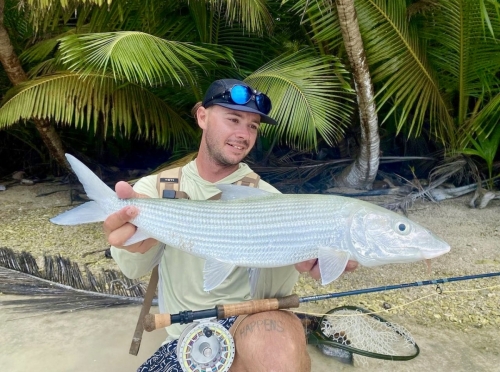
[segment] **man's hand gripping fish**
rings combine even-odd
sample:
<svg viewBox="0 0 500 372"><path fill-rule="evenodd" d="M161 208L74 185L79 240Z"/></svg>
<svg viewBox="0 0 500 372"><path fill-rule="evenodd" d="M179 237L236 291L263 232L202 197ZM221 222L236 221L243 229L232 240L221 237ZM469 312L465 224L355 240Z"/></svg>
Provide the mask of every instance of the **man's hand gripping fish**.
<svg viewBox="0 0 500 372"><path fill-rule="evenodd" d="M367 202L338 196L270 193L254 188L230 185L218 185L223 194L220 201L196 201L181 199L121 199L88 168L68 153L67 158L91 201L59 215L51 220L55 224L72 225L102 221L109 215L128 205L133 205L139 209L139 214L132 222L137 228L135 235L127 241L126 246L151 237L168 245L206 259L204 270L204 290L209 291L221 284L237 266L252 268L251 287L258 277L258 269L290 265L317 258L323 286L330 283L342 274L349 259L354 260L365 266L375 266L391 263L405 263L434 258L448 252L451 248L447 243L416 223L391 211Z"/></svg>

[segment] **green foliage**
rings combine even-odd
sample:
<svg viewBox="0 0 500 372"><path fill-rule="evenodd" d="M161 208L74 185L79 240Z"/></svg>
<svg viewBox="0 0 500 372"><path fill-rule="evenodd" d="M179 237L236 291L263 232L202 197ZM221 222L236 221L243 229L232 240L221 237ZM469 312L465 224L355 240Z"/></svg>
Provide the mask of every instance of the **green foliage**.
<svg viewBox="0 0 500 372"><path fill-rule="evenodd" d="M339 137L353 109L347 98L352 92L344 76L346 72L340 62L332 56L317 57L312 50L304 50L300 40L292 43L284 37L284 32L298 25L297 19L286 13L288 7L281 8L278 2L260 0L187 2L169 0L163 1L115 0L106 5L89 2L54 2L52 8L42 1L28 1L27 14L41 32L39 41L22 53L22 61L31 66L31 81L11 90L0 108L0 128L8 128L18 121L34 117L51 119L58 123L69 124L104 135L109 132L130 135L137 128L139 135L164 145L175 145L179 148L186 147L194 132L186 121L189 107L202 98L204 91L214 79L226 77L248 78L249 82L270 95L274 105L273 115L278 115L281 125L278 133L265 129L266 134L275 135L293 147L314 149L319 135L332 145ZM273 37L273 19L271 11L283 19L277 38ZM299 38L304 35L300 28L292 33ZM43 18L39 9L47 9ZM57 36L47 30L57 30Z"/></svg>
<svg viewBox="0 0 500 372"><path fill-rule="evenodd" d="M112 126L112 133L121 133L125 136L129 136L133 132L133 128L138 122L139 136L163 145L170 145L174 143L181 146L185 146L195 138L196 134L189 124L168 104L140 86L130 83L123 84L117 83L112 76L96 75L88 75L84 78L72 72L60 72L53 75L42 76L18 85L9 91L0 110L0 129L5 128L20 120L27 120L33 117L49 119L62 124L71 124L79 128L92 129L96 134L99 126L104 127L100 132L106 135L108 126Z"/></svg>
<svg viewBox="0 0 500 372"><path fill-rule="evenodd" d="M268 135L277 136L293 147L308 149L315 149L317 145L316 131L329 145L333 145L341 136L343 128L352 112L352 106L346 98L348 94L354 92L345 84L337 77L348 73L335 58L326 56L322 57L315 56L306 50L302 50L291 54L278 57L253 73L246 79L248 83L272 97L275 104L271 114L281 125L277 126L263 126L263 132Z"/></svg>
<svg viewBox="0 0 500 372"><path fill-rule="evenodd" d="M500 111L497 98L500 93L500 42L481 32L483 23L476 0L442 0L438 10L427 16L420 28L422 37L429 44L428 54L431 65L439 78L439 83L443 98L449 102L450 112L454 119L454 131L449 133L446 138L452 149L462 147L471 133L480 132L485 128L490 127L490 123L484 121L486 115L478 115L482 109L489 105L489 110L494 110L493 105ZM490 24L494 31L500 32L500 22L498 18L490 18Z"/></svg>
<svg viewBox="0 0 500 372"><path fill-rule="evenodd" d="M163 145L189 142L193 131L187 121L189 108L199 100L210 82L217 78L230 77L244 78L273 99L273 113L282 125L275 127L263 126L264 135L277 137L290 146L305 149L315 149L320 136L331 146L340 137L352 114L354 105L347 72L343 64L345 53L334 1L222 0L191 1L165 0L28 0L21 2L7 0L6 21L25 66L30 69L32 81L10 91L0 109L0 128L11 127L15 122L33 117L47 117L81 128L91 128L97 133L108 133L95 130L100 125L112 128L111 133L137 133ZM428 130L451 151L468 147L470 132L481 146L481 133L489 133L500 109L500 44L496 38L500 31L500 8L497 0L438 0L423 3L404 0L356 0L355 5L376 95L376 101L380 122L408 135L418 136Z"/></svg>
<svg viewBox="0 0 500 372"><path fill-rule="evenodd" d="M182 85L187 81L194 84L193 70L199 68L205 71L205 65L210 64L215 68L217 59L225 59L231 61L231 52L221 47L208 48L186 43L166 40L142 32L122 31L121 32L97 33L78 35L68 35L60 39L60 46L61 60L70 70L75 71L83 76L94 73L105 73L109 71L117 80L123 80L145 85L153 86L176 83ZM211 49L219 49L217 52Z"/></svg>
<svg viewBox="0 0 500 372"><path fill-rule="evenodd" d="M495 133L489 138L482 133L477 135L476 140L469 135L469 139L473 146L473 148L465 148L460 152L467 155L474 155L479 157L485 161L488 169L488 184L490 189L494 188L493 187L493 164L494 160L499 148L500 144L500 130L497 129L496 133Z"/></svg>
<svg viewBox="0 0 500 372"><path fill-rule="evenodd" d="M500 16L498 0L480 0L478 5L478 0L437 0L430 2L410 2L402 0L356 0L355 4L368 62L376 94L376 103L380 121L384 125L394 126L397 130L413 136L420 136L423 130L429 131L451 151L462 148L467 138L467 133L475 132L491 124L480 120L485 115L480 115L481 110L489 106L491 111L500 110L496 97L500 94L500 43L493 37L500 33ZM336 53L343 56L342 34L339 27L335 5L332 0L320 0L316 1L298 0L292 8L308 27L311 39L321 53ZM491 31L486 34L484 27Z"/></svg>
<svg viewBox="0 0 500 372"><path fill-rule="evenodd" d="M485 28L487 27L492 37L495 38L495 32L498 34L498 30L496 31L494 29L492 25L491 14L488 10L487 5L493 6L496 12L497 19L500 19L500 3L496 0L479 0L480 14L482 22L483 32L486 34Z"/></svg>
<svg viewBox="0 0 500 372"><path fill-rule="evenodd" d="M468 134L467 138L469 143L462 149L458 152L468 155L474 155L479 157L485 162L488 169L488 184L491 190L493 187L493 164L500 148L500 111L498 107L500 99L500 95L497 95L473 120L481 124L480 128L475 134L475 138ZM472 147L466 147L471 145L472 143Z"/></svg>

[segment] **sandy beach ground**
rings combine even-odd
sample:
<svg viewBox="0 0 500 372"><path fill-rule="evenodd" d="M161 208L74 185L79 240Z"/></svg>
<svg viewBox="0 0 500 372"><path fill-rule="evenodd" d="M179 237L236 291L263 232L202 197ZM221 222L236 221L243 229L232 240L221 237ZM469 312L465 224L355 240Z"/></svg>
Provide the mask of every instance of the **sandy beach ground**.
<svg viewBox="0 0 500 372"><path fill-rule="evenodd" d="M355 359L355 367L342 364L321 354L316 348L309 346L314 372L331 371L500 371L500 279L497 277L446 284L442 286L444 293L439 296L433 286L360 295L308 304L299 310L320 313L342 305L354 305L380 312L383 317L408 329L421 349L420 355L412 361L400 362ZM60 313L34 312L22 313L5 304L19 296L0 294L0 371L111 371L133 371L158 348L165 335L163 330L145 334L139 356L130 356L128 352L140 308L136 306ZM409 210L409 217L432 230L447 241L453 247L450 253L433 261L430 274L423 263L385 266L374 268L359 268L325 287L305 277L301 277L295 291L300 295L336 292L423 280L500 271L500 201L494 199L485 210L470 209L467 205L470 195L438 204L418 202ZM113 261L105 258L102 253L81 257L87 252L107 248L99 224L70 227L54 226L47 220L70 207L68 186L46 183L29 186L10 186L0 193L0 247L29 252L36 257L60 254L80 264L87 263L94 272L104 268L117 268Z"/></svg>

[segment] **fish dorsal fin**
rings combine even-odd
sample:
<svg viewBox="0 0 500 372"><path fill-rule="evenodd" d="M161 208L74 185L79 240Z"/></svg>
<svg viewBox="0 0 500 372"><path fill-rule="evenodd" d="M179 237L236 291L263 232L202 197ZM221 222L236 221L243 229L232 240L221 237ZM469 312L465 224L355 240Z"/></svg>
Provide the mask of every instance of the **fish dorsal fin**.
<svg viewBox="0 0 500 372"><path fill-rule="evenodd" d="M206 260L204 267L204 291L208 292L214 289L220 285L231 273L235 267L235 265L218 260L216 259L210 258Z"/></svg>
<svg viewBox="0 0 500 372"><path fill-rule="evenodd" d="M266 196L272 194L272 193L256 188L251 187L234 185L230 184L217 184L216 187L223 192L220 200L233 200L250 198L255 197L259 197Z"/></svg>
<svg viewBox="0 0 500 372"><path fill-rule="evenodd" d="M320 247L318 256L318 260L321 276L323 286L324 285L328 284L338 278L344 271L349 259L350 255L347 251L342 250L329 247Z"/></svg>

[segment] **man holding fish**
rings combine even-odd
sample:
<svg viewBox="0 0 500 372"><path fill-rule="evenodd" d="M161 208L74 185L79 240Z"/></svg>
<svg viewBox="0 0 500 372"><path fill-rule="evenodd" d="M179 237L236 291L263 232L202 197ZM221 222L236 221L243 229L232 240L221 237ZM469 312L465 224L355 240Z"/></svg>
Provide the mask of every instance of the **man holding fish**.
<svg viewBox="0 0 500 372"><path fill-rule="evenodd" d="M203 131L198 157L182 168L182 173L176 181L179 187L175 192L187 194L191 200L160 198L171 196L170 190L159 191L162 184L173 182L171 177L145 176L132 187L125 182L118 182L114 192L79 160L68 154L66 156L91 201L50 219L54 224L69 225L104 221L104 229L114 258L126 276L134 279L146 274L159 264L159 306L162 313L177 313L184 310L200 310L222 303L229 304L256 298L280 297L290 294L298 278L298 272L307 272L325 285L335 280L346 270L352 270L359 264L369 267L392 263L408 263L437 257L449 251L451 246L430 231L405 217L373 204L351 198L314 194L281 194L268 183L255 181L250 168L241 162L254 145L261 122L277 124L269 115L271 103L267 96L254 90L242 81L227 79L213 82L195 113L198 124ZM271 311L243 317L222 319L218 322L233 331L237 352L231 371L309 371L311 367L301 323L293 314L283 311ZM176 344L183 326L172 325L167 328L169 335L164 345L138 371L180 371L175 352ZM250 178L256 188L231 185ZM221 193L220 201L210 201Z"/></svg>
<svg viewBox="0 0 500 372"><path fill-rule="evenodd" d="M253 171L245 164L241 163L255 144L260 123L277 124L268 114L271 108L271 103L268 97L256 91L244 82L232 79L217 80L210 86L201 105L196 105L193 113L203 133L197 158L182 169L182 188L194 200L204 200L220 192L214 184L231 184ZM161 312L174 313L188 309L202 309L221 303L240 302L251 298L246 268L238 267L220 286L209 292L203 291L203 266L205 260L182 251L166 246L151 238L126 246L122 246L137 230L129 221L138 215L138 208L128 206L106 218L104 228L109 243L113 245L112 255L127 276L134 278L147 274L156 264L160 264L159 300ZM271 311L221 322L233 332L237 352L231 371L276 371L299 372L309 371L311 362L307 352L304 332L299 319L289 312ZM255 297L272 297L289 295L298 278L298 271L309 273L318 280L320 276L316 258L291 266L261 269ZM132 188L127 182L118 182L115 190L119 198L159 197L155 177L145 177ZM157 370L153 365L173 366L176 361L157 362L163 358L174 358L176 354L168 356L169 344L164 344L152 358L141 367L139 371ZM167 329L169 336L166 341L172 343L179 336L183 326L173 325ZM258 187L269 192L278 193L276 189L261 180ZM351 260L346 269L353 270L358 264Z"/></svg>

